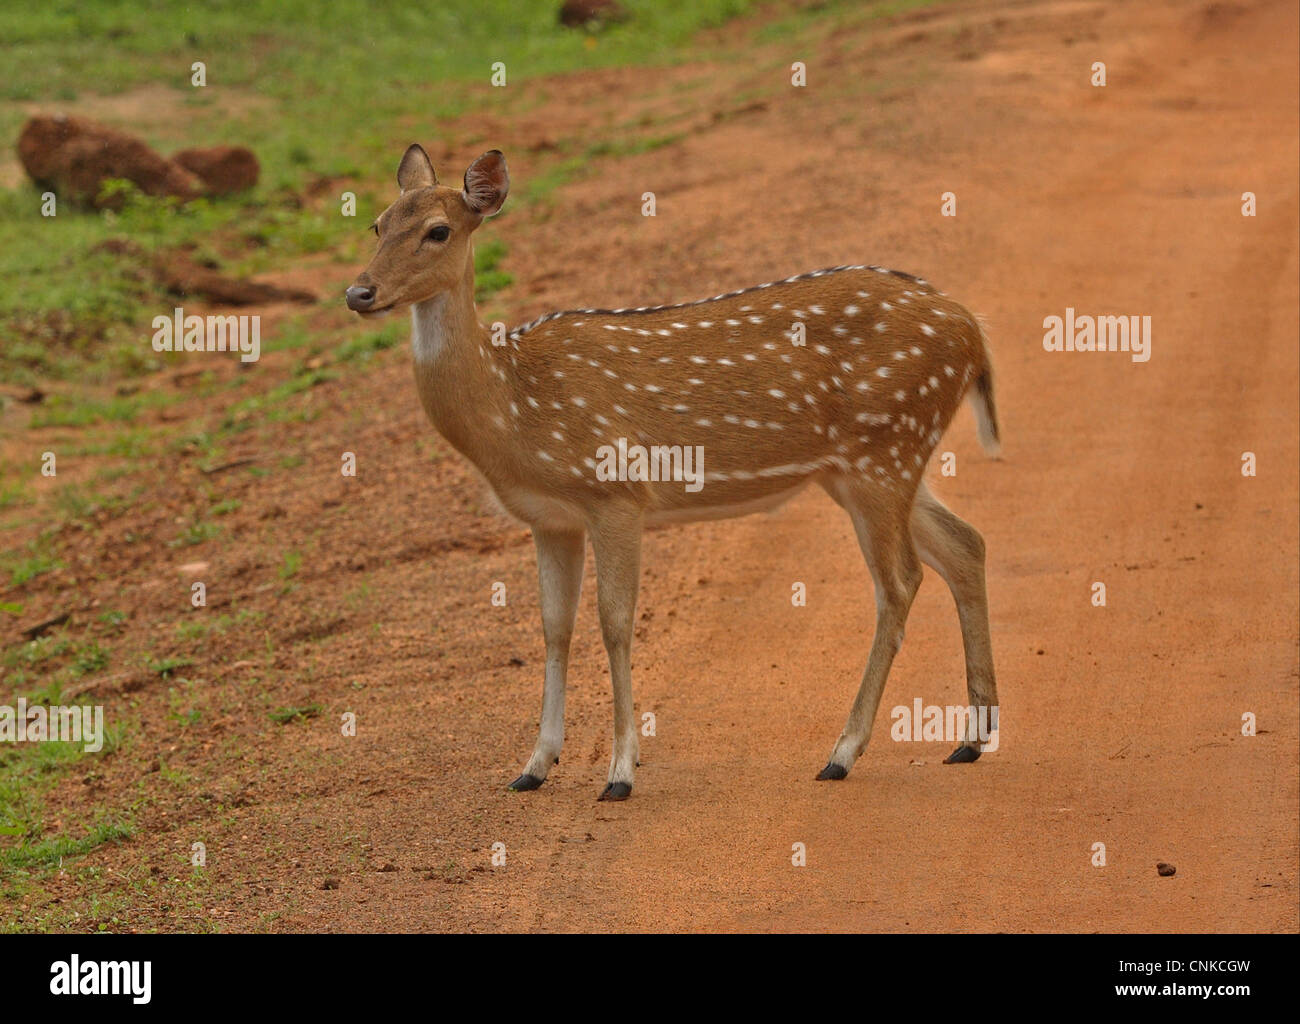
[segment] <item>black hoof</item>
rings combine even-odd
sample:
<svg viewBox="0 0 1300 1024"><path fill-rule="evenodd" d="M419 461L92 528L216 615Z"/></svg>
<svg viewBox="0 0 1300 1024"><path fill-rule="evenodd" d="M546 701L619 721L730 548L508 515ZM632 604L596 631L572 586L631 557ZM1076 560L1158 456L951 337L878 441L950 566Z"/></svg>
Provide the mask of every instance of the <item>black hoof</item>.
<svg viewBox="0 0 1300 1024"><path fill-rule="evenodd" d="M624 782L608 783L598 798L599 801L621 801L625 800L629 797L632 790L632 785Z"/></svg>
<svg viewBox="0 0 1300 1024"><path fill-rule="evenodd" d="M840 780L845 779L848 773L848 769L832 762L826 765L816 776L816 780L820 781L833 780Z"/></svg>
<svg viewBox="0 0 1300 1024"><path fill-rule="evenodd" d="M528 773L523 773L506 787L511 791L519 792L536 790L543 784L544 780Z"/></svg>
<svg viewBox="0 0 1300 1024"><path fill-rule="evenodd" d="M961 745L954 750L942 763L949 764L972 763L980 758L980 752L977 747L966 745Z"/></svg>

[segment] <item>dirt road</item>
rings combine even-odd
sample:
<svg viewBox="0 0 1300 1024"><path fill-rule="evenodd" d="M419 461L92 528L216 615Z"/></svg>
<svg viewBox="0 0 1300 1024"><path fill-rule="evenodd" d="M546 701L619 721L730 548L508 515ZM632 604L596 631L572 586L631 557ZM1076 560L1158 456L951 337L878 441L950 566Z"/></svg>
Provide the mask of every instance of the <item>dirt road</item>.
<svg viewBox="0 0 1300 1024"><path fill-rule="evenodd" d="M647 260L649 272L623 274L619 294L651 300L694 296L698 275L738 286L800 268L863 259L921 272L987 315L999 364L1008 456L996 465L979 455L968 416L948 435L959 473L935 487L986 534L1003 707L1001 749L970 768L942 767L943 745L895 743L879 720L872 746L843 786L811 781L842 724L870 641L870 588L845 516L813 493L774 515L653 535L647 542L642 634L635 661L638 709L656 714L634 800L622 807L594 804L608 754L609 699L589 586L576 658L566 760L537 795L498 791L529 749L538 700L536 671L500 683L465 672L435 703L436 728L383 737L373 753L403 764L405 782L355 810L381 861L448 856L469 867L487 865L491 843L505 843L508 864L431 890L416 872L361 874L349 888L369 898L339 920L340 893L322 892L288 924L305 927L1018 930L1292 929L1296 928L1297 242L1295 7L1262 5L1031 5L968 11L981 54L968 61L937 64L951 14L843 45L825 76L850 77L859 66L939 64L925 84L836 123L844 103L795 92L763 113L641 162L607 189L649 180L667 198L657 223L594 242L593 261ZM881 706L964 702L960 638L947 591L929 575ZM1066 311L1152 316L1152 357L1043 351L1042 319ZM421 736L455 735L455 756L420 758ZM514 548L501 568L527 593L528 550ZM717 231L724 269L712 270L703 240ZM511 649L536 648L527 614ZM1107 62L1105 89L1088 85L1093 60ZM791 582L808 583L808 607L791 606ZM958 217L939 217L943 191L957 195ZM1241 192L1259 196L1259 216L1241 216ZM1257 715L1263 735L1240 736L1245 711ZM1241 476L1242 452L1257 453L1259 476ZM792 843L806 844L807 867L792 867ZM1091 604L1093 581L1107 584L1106 607ZM1093 867L1093 843L1105 843L1106 867ZM1177 865L1174 879L1157 877L1157 860Z"/></svg>
<svg viewBox="0 0 1300 1024"><path fill-rule="evenodd" d="M216 909L226 930L1296 930L1297 920L1298 237L1296 5L1273 1L957 5L830 38L787 69L677 69L712 104L733 99L753 77L809 65L809 80L560 190L546 231L506 221L520 321L549 308L679 301L838 263L868 262L918 273L986 317L998 372L1005 458L991 463L979 451L968 410L939 447L956 454L957 475L930 474L936 493L985 534L1001 703L1000 749L971 766L941 765L950 745L890 740L888 711L919 698L929 706L965 703L961 641L952 599L930 571L911 614L870 747L844 783L814 783L845 718L870 644L873 605L868 577L846 517L819 491L772 514L648 534L635 655L637 713L653 712L633 799L598 805L610 749L611 699L589 565L570 677L565 755L543 790L514 795L503 788L525 762L540 713L541 643L531 546L519 529L480 516L478 486L452 460L428 471L409 439L424 434L408 367L394 361L362 393L367 414L331 406L311 441L321 452L370 443L372 473L357 518L328 520L337 561L312 590L313 614L341 638L314 663L311 694L330 708L311 728L242 748L233 710L210 757L189 758L228 790L254 793L224 817L188 804L100 863L138 863L142 850L182 852L200 825L210 835L210 869L239 892ZM1045 352L1044 317L1082 314L1151 317L1151 354ZM612 92L635 98L651 73L619 71L567 79L550 90L538 124L573 119ZM360 608L343 604L358 550L374 589ZM336 711L355 711L359 734L337 736ZM298 485L301 495L325 495L328 469ZM655 190L658 217L640 217L638 196ZM506 583L506 609L488 603L492 581ZM956 195L957 216L941 217L941 194ZM1256 217L1242 217L1242 193L1258 197ZM1106 63L1106 86L1090 84L1095 60ZM1256 454L1257 476L1242 476L1243 452ZM794 582L807 584L807 607L790 600ZM1093 583L1105 584L1106 604L1094 606Z"/></svg>

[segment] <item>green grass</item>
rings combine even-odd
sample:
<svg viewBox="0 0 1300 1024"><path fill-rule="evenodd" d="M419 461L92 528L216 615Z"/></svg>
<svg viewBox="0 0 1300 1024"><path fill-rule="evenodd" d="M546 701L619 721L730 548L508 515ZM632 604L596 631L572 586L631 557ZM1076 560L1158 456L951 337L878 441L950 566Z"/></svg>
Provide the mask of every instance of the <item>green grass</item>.
<svg viewBox="0 0 1300 1024"><path fill-rule="evenodd" d="M495 294L513 282L513 276L499 267L505 256L507 247L499 239L490 238L477 243L474 248L476 301L480 303L485 302Z"/></svg>
<svg viewBox="0 0 1300 1024"><path fill-rule="evenodd" d="M134 460L139 459L151 453L156 437L155 432L146 427L125 427L120 424L116 424L102 431L89 431L82 435L82 443L69 447L68 453L77 456L116 456ZM120 475L120 471L110 471Z"/></svg>
<svg viewBox="0 0 1300 1024"><path fill-rule="evenodd" d="M653 136L607 139L587 146L577 155L567 157L524 183L522 196L525 202L550 209L554 192L561 187L596 171L602 158L629 156L652 151L675 143L685 136L678 132Z"/></svg>
<svg viewBox="0 0 1300 1024"><path fill-rule="evenodd" d="M88 90L111 93L158 80L190 92L197 116L203 116L207 93L190 85L190 64L199 59L207 64L207 91L235 88L296 102L305 113L333 114L350 126L395 113L423 109L446 80L488 80L493 62L505 62L508 87L528 77L585 68L662 61L703 28L716 26L752 7L750 0L622 0L632 18L604 29L593 47L584 34L558 25L555 4L501 0L446 0L438 4L410 4L384 0L334 0L326 18L310 0L214 0L200 5L154 0L122 0L90 6L59 0L27 9L7 8L0 20L7 74L0 83L0 98L12 100L67 98ZM277 152L286 163L307 165L340 157L321 154L323 140L299 124Z"/></svg>
<svg viewBox="0 0 1300 1024"><path fill-rule="evenodd" d="M120 726L105 729L103 749L97 753L87 753L83 742L54 741L0 745L0 878L15 869L56 867L62 859L81 855L104 843L128 838L133 832L130 822L117 815L102 814L80 839L68 835L45 839L45 800L52 787L67 774L121 749L124 733ZM23 646L30 657L40 652L41 657L66 650L69 642L48 637ZM89 646L78 655L98 664L96 645ZM50 703L57 703L57 686L44 695Z"/></svg>
<svg viewBox="0 0 1300 1024"><path fill-rule="evenodd" d="M190 524L175 538L167 543L169 547L182 547L198 545L216 537L221 533L221 527L217 524L205 521L201 521Z"/></svg>
<svg viewBox="0 0 1300 1024"><path fill-rule="evenodd" d="M600 142L589 147L586 152L588 158L593 160L606 156L627 156L645 153L674 144L686 136L681 131L655 136L650 136L627 139L613 139Z"/></svg>
<svg viewBox="0 0 1300 1024"><path fill-rule="evenodd" d="M146 124L120 123L165 154L186 145L243 144L255 150L262 169L259 185L247 195L179 204L126 190L126 205L119 213L78 210L61 197L56 217L42 217L40 193L30 183L0 192L0 273L12 286L0 293L0 331L13 340L0 347L0 374L25 385L54 378L97 383L160 369L176 354L155 353L149 343L151 318L173 307L148 271L153 253L188 244L239 276L264 271L303 254L330 251L357 256L363 243L357 228L384 200L351 183L359 202L355 219L340 215L341 185L316 204L299 200L307 185L322 179L366 179L394 163L405 142L436 136L440 126L473 106L495 113L528 108L539 96L525 84L538 76L590 68L665 62L685 57L692 37L749 9L753 0L624 0L633 17L593 35L560 27L552 4L495 0L447 0L433 5L387 0L337 0L325 16L306 0L220 0L199 4L145 0L118 0L92 5L54 0L45 5L4 5L0 17L0 137L12 144L26 115L17 102L65 100L152 87ZM479 290L484 298L510 282L491 247L485 246ZM88 420L134 418L134 403L127 401L84 413ZM191 85L190 64L207 64L207 86ZM506 64L506 87L490 88L492 64ZM65 424L76 413L40 413L39 424ZM130 240L130 250L102 248L109 239ZM509 144L509 139L483 139L484 147ZM446 168L452 180L464 169Z"/></svg>
<svg viewBox="0 0 1300 1024"><path fill-rule="evenodd" d="M81 427L100 423L132 424L143 410L171 404L179 400L180 396L162 391L122 397L116 396L100 399L83 395L75 397L62 394L50 396L33 415L29 424L33 427Z"/></svg>
<svg viewBox="0 0 1300 1024"><path fill-rule="evenodd" d="M93 641L80 650L74 659L73 666L76 673L83 675L99 671L107 667L110 659L109 655L97 642Z"/></svg>
<svg viewBox="0 0 1300 1024"><path fill-rule="evenodd" d="M176 670L193 665L192 659L181 657L170 657L159 660L149 659L148 664L148 669L165 679L169 679Z"/></svg>
<svg viewBox="0 0 1300 1024"><path fill-rule="evenodd" d="M401 343L409 335L409 327L405 320L395 320L379 330L348 336L334 351L335 356L340 362L366 361L376 352L391 348Z"/></svg>
<svg viewBox="0 0 1300 1024"><path fill-rule="evenodd" d="M10 849L0 850L0 864L10 868L56 868L63 860L82 855L108 842L120 842L131 838L135 832L134 826L127 822L119 821L105 821L93 826L86 835L78 839L63 837L41 840L32 844L21 844Z"/></svg>
<svg viewBox="0 0 1300 1024"><path fill-rule="evenodd" d="M0 487L0 509L8 508L31 503L33 499L30 490L19 480L6 480ZM6 466L4 471L7 476L9 471Z"/></svg>
<svg viewBox="0 0 1300 1024"><path fill-rule="evenodd" d="M126 207L119 213L80 211L68 206L52 219L40 216L33 187L0 191L0 272L24 282L25 294L0 293L0 322L15 338L0 350L0 369L19 383L34 384L43 379L67 379L95 383L180 364L183 354L154 352L151 342L153 316L168 314L179 301L163 292L149 270L150 253L199 243L232 253L227 271L240 274L263 271L296 256L333 247L346 226L322 214L299 210L293 196L254 196L182 204L129 191ZM79 425L104 419L130 422L146 399L113 399L82 415L52 412L48 401L37 414L33 425ZM101 246L108 240L129 240L136 248L110 252Z"/></svg>
<svg viewBox="0 0 1300 1024"><path fill-rule="evenodd" d="M299 707L291 706L279 707L269 713L269 717L277 723L282 725L317 717L324 709L322 705L314 703Z"/></svg>
<svg viewBox="0 0 1300 1024"><path fill-rule="evenodd" d="M242 609L233 614L215 614L210 611L192 613L176 624L175 632L178 639L192 645L197 645L209 637L223 634L233 625L243 626L260 622L265 614L252 609Z"/></svg>
<svg viewBox="0 0 1300 1024"><path fill-rule="evenodd" d="M279 575L281 579L286 580L290 579L297 574L302 562L302 556L300 552L291 550L284 553L282 566L279 570Z"/></svg>
<svg viewBox="0 0 1300 1024"><path fill-rule="evenodd" d="M5 667L33 667L47 660L61 656L70 649L70 641L66 638L53 635L45 635L24 643L13 646L5 651L2 661Z"/></svg>
<svg viewBox="0 0 1300 1024"><path fill-rule="evenodd" d="M535 176L524 184L523 194L526 201L534 203L548 203L552 194L561 186L580 177L589 167L589 161L580 155L567 159L555 165L548 170Z"/></svg>
<svg viewBox="0 0 1300 1024"><path fill-rule="evenodd" d="M60 567L64 564L55 557L48 533L29 542L23 549L7 551L0 558L0 573L6 572L12 585L19 586L41 575Z"/></svg>

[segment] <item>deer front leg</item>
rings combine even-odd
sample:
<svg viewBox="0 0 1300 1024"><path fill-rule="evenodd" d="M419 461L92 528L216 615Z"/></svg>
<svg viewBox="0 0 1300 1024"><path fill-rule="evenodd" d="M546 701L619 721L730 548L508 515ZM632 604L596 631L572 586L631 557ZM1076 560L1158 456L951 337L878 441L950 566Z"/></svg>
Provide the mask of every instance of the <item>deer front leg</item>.
<svg viewBox="0 0 1300 1024"><path fill-rule="evenodd" d="M571 531L534 529L533 534L538 558L540 597L546 652L543 704L539 736L535 749L522 774L507 787L515 791L535 790L542 785L552 765L558 762L563 740L566 678L570 644L581 590L586 536L581 529Z"/></svg>
<svg viewBox="0 0 1300 1024"><path fill-rule="evenodd" d="M596 566L599 617L610 666L614 703L614 741L607 783L599 800L624 800L630 795L639 752L632 700L630 658L639 581L639 559L642 522L639 510L621 508L604 512L591 527Z"/></svg>

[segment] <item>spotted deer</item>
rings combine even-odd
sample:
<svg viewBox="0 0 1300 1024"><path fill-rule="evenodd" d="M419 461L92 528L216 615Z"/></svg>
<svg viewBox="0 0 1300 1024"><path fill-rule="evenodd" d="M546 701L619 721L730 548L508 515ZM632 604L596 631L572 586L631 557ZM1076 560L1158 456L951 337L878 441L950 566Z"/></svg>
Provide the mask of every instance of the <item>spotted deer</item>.
<svg viewBox="0 0 1300 1024"><path fill-rule="evenodd" d="M838 266L673 306L558 311L496 336L476 318L472 235L505 201L510 181L503 153L490 150L468 166L462 188L440 185L425 150L412 144L398 165L399 197L374 222L378 250L346 294L347 307L367 318L410 305L415 379L423 407L438 432L480 471L505 510L531 528L537 553L546 659L539 739L512 790L539 788L562 750L567 660L582 583L586 536L594 549L599 620L610 665L614 708L613 751L602 801L628 798L639 757L630 665L643 527L657 523L737 516L774 507L810 483L820 485L849 514L876 589L876 626L869 659L845 726L818 780L843 779L864 749L925 563L937 570L954 595L963 634L969 705L995 721L997 699L989 630L982 536L930 494L922 478L928 460L964 397L972 401L983 446L995 456L999 439L986 337L972 315L922 279L874 266ZM608 453L629 448L702 452L700 487L632 468L610 480ZM947 763L975 761L981 746L973 737L950 753Z"/></svg>

